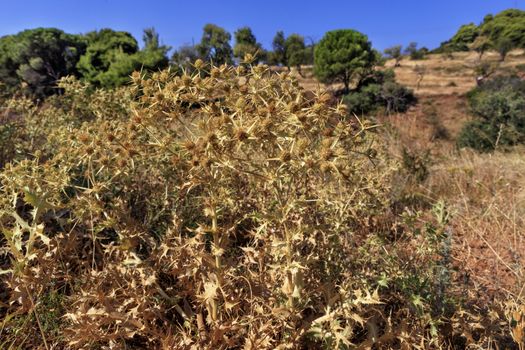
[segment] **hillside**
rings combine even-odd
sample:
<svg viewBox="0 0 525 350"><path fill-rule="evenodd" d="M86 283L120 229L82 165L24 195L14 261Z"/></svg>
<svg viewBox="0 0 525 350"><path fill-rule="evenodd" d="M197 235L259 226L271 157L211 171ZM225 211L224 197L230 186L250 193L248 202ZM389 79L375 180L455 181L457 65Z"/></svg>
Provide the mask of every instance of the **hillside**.
<svg viewBox="0 0 525 350"><path fill-rule="evenodd" d="M513 50L506 58L504 62L500 62L497 52L486 52L480 62L478 53L472 52L456 52L449 56L442 54L429 54L424 60L411 60L406 57L401 61L399 67L394 67L394 60L388 60L383 67L394 69L398 82L414 90L417 96L459 95L464 94L476 86L476 68L482 63L492 65L495 69L495 74L505 74L512 73L521 74L525 69L525 50ZM328 86L321 84L314 78L312 66L302 66L300 75L296 69L292 67L292 75L297 78L303 88L314 91L319 86L333 91L341 87L337 85ZM274 71L285 71L287 68L274 67ZM419 89L417 83L420 79Z"/></svg>

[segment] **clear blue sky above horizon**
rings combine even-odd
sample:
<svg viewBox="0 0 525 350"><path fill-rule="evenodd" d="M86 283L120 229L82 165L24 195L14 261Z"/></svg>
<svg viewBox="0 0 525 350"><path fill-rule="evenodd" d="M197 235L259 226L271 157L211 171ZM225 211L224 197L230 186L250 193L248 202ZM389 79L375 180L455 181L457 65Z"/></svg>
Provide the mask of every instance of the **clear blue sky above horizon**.
<svg viewBox="0 0 525 350"><path fill-rule="evenodd" d="M213 23L225 28L232 33L241 26L250 26L258 39L267 48L271 48L272 39L277 30L283 30L285 34L298 33L315 41L319 41L327 30L350 28L366 33L375 47L380 50L396 44L407 44L412 41L418 42L420 46L434 48L452 36L462 24L479 23L486 14L495 13L508 8L524 9L525 0L443 0L439 1L423 0L329 0L321 1L305 0L301 1L269 0L262 1L204 0L197 1L137 0L0 0L0 36L17 33L22 30L39 27L56 27L70 33L84 33L96 29L109 28L131 32L141 42L143 28L155 27L163 43L174 47L200 41L203 26L207 23Z"/></svg>

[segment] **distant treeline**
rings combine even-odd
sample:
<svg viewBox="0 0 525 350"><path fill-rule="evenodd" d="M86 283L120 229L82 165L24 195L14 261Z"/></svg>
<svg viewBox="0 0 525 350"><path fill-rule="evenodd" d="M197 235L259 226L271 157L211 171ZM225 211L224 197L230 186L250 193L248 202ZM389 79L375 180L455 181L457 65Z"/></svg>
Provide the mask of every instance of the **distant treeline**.
<svg viewBox="0 0 525 350"><path fill-rule="evenodd" d="M170 47L160 43L159 36L154 28L144 29L142 50L135 38L127 32L104 29L79 35L66 33L57 28L41 28L26 30L14 35L8 35L0 38L0 84L4 92L10 93L21 90L36 96L44 96L52 94L56 91L56 83L61 77L72 75L97 87L109 88L116 87L128 82L132 71L154 71L171 66L177 70L192 69L192 64L199 58L205 61L212 61L215 65L232 64L241 60L248 54L252 55L255 61L290 67L313 63L313 41L307 45L303 36L293 33L286 38L282 31L277 32L273 41L273 51L265 51L249 27L240 28L234 34L234 47L231 46L231 34L224 29L214 24L207 24L203 29L201 41L195 45L184 45L179 48L169 57Z"/></svg>
<svg viewBox="0 0 525 350"><path fill-rule="evenodd" d="M133 71L156 71L170 66L177 71L192 70L194 62L198 59L218 65L239 63L246 55L253 57L254 62L298 68L302 65L314 63L315 57L322 57L323 61L316 65L316 75L323 81L338 81L344 83L347 92L356 72L364 76L357 68L370 66L369 62L379 63L378 59L369 57L372 50L366 37L362 38L351 33L340 38L336 46L326 45L321 52L316 53L316 43L298 34L285 35L281 30L274 35L271 50L265 50L249 27L243 27L234 32L232 45L232 35L223 28L213 24L206 24L203 29L201 40L197 44L181 46L169 55L171 48L161 44L158 33L152 28L144 29L142 49L131 33L106 29L83 34L69 34L57 28L40 28L27 30L0 38L0 94L23 92L40 98L57 92L56 81L65 76L72 75L96 87L113 88L127 83ZM470 24L462 26L454 37L443 43L434 52L450 53L456 51L477 50L481 57L486 50L497 50L503 59L513 48L525 48L525 11L510 9L493 16L488 14L480 25ZM403 51L413 59L422 59L430 51L426 48L417 49L417 43L412 43ZM398 45L385 50L385 55L395 59L397 65L402 56L402 47Z"/></svg>

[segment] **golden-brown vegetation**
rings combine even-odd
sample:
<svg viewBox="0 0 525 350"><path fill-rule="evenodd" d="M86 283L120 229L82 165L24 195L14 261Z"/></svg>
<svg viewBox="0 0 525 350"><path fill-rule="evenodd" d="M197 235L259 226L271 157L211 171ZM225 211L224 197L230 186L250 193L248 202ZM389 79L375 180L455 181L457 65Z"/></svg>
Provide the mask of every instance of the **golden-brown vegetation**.
<svg viewBox="0 0 525 350"><path fill-rule="evenodd" d="M72 79L63 80L64 95L50 98L43 107L21 98L6 101L5 119L0 123L3 169L0 173L0 227L3 232L0 294L1 348L242 349L499 348L523 346L523 310L521 256L523 221L523 162L519 155L481 156L468 153L451 156L433 164L412 143L410 124L384 128L356 117L348 117L345 108L325 92L306 93L288 73L274 74L266 66L210 67L198 60L193 75L174 76L166 70L147 78L135 72L133 86L113 91L94 90ZM428 149L442 140L420 136ZM471 256L488 259L486 271ZM443 157L455 151L449 146L439 152Z"/></svg>

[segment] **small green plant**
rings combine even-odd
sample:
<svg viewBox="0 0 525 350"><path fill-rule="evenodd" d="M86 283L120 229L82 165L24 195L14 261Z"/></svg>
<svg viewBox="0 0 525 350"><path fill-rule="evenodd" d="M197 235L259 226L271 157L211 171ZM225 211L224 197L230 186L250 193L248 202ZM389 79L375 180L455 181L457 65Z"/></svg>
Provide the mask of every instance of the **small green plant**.
<svg viewBox="0 0 525 350"><path fill-rule="evenodd" d="M400 113L405 112L416 102L416 98L411 90L395 82L395 76L392 70L383 72L375 72L365 79L357 89L344 96L343 100L348 107L350 113L359 115L372 113L383 107L386 113Z"/></svg>

